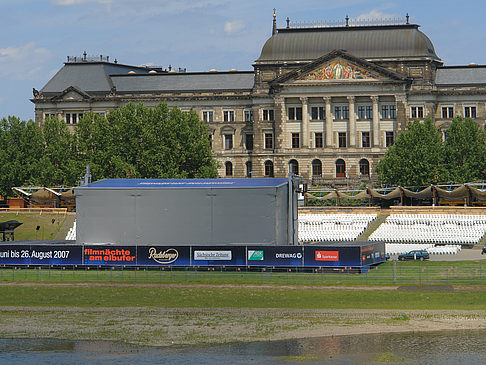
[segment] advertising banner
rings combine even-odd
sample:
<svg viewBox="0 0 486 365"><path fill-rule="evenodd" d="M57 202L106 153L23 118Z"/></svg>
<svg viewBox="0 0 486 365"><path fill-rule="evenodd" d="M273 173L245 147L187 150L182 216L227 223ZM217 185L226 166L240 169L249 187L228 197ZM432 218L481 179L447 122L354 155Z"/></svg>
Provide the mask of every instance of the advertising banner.
<svg viewBox="0 0 486 365"><path fill-rule="evenodd" d="M0 265L82 265L82 246L47 245L0 245Z"/></svg>
<svg viewBox="0 0 486 365"><path fill-rule="evenodd" d="M208 248L201 246L192 246L192 266L246 266L246 246L215 246Z"/></svg>
<svg viewBox="0 0 486 365"><path fill-rule="evenodd" d="M84 264L89 265L98 265L121 266L128 266L137 265L136 260L136 246L103 246L93 245L91 246L84 246L83 250L84 256Z"/></svg>
<svg viewBox="0 0 486 365"><path fill-rule="evenodd" d="M137 265L160 266L191 266L191 253L190 246L137 246Z"/></svg>
<svg viewBox="0 0 486 365"><path fill-rule="evenodd" d="M361 266L360 257L360 247L354 246L344 247L346 246L304 246L304 266L309 267L342 267Z"/></svg>
<svg viewBox="0 0 486 365"><path fill-rule="evenodd" d="M264 266L268 267L272 266L279 267L303 267L303 246L247 246L247 266Z"/></svg>
<svg viewBox="0 0 486 365"><path fill-rule="evenodd" d="M36 265L41 265L45 264L52 265L81 265L83 261L82 260L82 246L66 246L62 245L50 246L36 246L32 245L30 254L31 260L31 264Z"/></svg>
<svg viewBox="0 0 486 365"><path fill-rule="evenodd" d="M364 247L361 248L361 260L363 265L370 265L380 263L386 261L385 257L384 248L384 244L382 243L377 243L372 246Z"/></svg>

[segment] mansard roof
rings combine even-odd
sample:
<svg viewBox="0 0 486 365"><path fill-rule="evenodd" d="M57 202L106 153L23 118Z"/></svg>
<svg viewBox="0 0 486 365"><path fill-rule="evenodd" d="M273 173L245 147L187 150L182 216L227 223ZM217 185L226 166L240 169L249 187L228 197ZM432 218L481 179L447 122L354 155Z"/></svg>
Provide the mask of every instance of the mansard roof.
<svg viewBox="0 0 486 365"><path fill-rule="evenodd" d="M100 93L109 92L113 86L110 77L111 74L118 73L125 73L132 71L139 73L147 73L151 70L135 66L131 66L105 62L86 62L70 63L68 62L56 73L40 91L45 95L52 93L59 93L67 89L68 87L73 86L88 93Z"/></svg>
<svg viewBox="0 0 486 365"><path fill-rule="evenodd" d="M453 66L443 67L437 68L436 74L436 78L435 82L437 86L453 86L480 85L486 85L486 65L470 65L468 66Z"/></svg>
<svg viewBox="0 0 486 365"><path fill-rule="evenodd" d="M252 89L254 81L254 75L253 71L232 71L228 72L212 72L190 73L168 73L144 75L114 75L111 77L113 84L116 88L117 92L155 92L184 91L195 91L250 90Z"/></svg>
<svg viewBox="0 0 486 365"><path fill-rule="evenodd" d="M191 73L172 73L168 72L150 73L150 68L117 64L105 62L79 62L77 63L67 63L56 73L40 91L45 96L49 97L58 95L71 87L81 90L90 95L111 93L115 87L117 93L136 93L164 91L225 90L251 90L254 82L254 71L205 72Z"/></svg>
<svg viewBox="0 0 486 365"><path fill-rule="evenodd" d="M420 25L412 24L402 25L368 26L296 28L288 28L278 29L277 33L267 40L256 63L275 63L299 61L311 61L336 49L342 49L360 58L368 60L407 59L427 59L440 61L429 38L418 29Z"/></svg>

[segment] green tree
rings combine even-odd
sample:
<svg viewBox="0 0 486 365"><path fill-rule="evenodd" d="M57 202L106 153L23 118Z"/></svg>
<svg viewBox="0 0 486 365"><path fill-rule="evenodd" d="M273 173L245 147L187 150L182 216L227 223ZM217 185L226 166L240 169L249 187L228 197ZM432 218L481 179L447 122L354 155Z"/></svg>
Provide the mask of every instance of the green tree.
<svg viewBox="0 0 486 365"><path fill-rule="evenodd" d="M464 119L460 117L455 117L446 133L446 139L444 145L444 163L449 173L450 179L458 183L465 183L485 179L486 175L486 133L476 122L468 118Z"/></svg>
<svg viewBox="0 0 486 365"><path fill-rule="evenodd" d="M75 135L70 132L64 121L52 117L45 119L42 129L41 127L44 145L42 157L39 161L39 178L40 184L44 186L71 185L76 184L82 172L82 165L78 159L77 152Z"/></svg>
<svg viewBox="0 0 486 365"><path fill-rule="evenodd" d="M416 120L408 124L407 129L399 135L395 142L388 150L385 155L378 164L376 170L382 183L406 186L422 186L447 180L447 174L443 162L443 146L440 133L429 118L422 122Z"/></svg>
<svg viewBox="0 0 486 365"><path fill-rule="evenodd" d="M44 151L44 144L41 129L31 120L27 122L12 116L0 120L0 195L12 195L11 188L28 184L36 184L40 182L39 173L40 175L39 162L43 155Z"/></svg>
<svg viewBox="0 0 486 365"><path fill-rule="evenodd" d="M216 163L212 156L208 128L193 111L186 113L175 106L170 112L166 104L161 103L154 108L147 107L141 104L128 104L109 113L106 118L90 114L84 116L76 128L76 135L81 160L85 164L90 163L94 179L107 178L206 178L217 177Z"/></svg>

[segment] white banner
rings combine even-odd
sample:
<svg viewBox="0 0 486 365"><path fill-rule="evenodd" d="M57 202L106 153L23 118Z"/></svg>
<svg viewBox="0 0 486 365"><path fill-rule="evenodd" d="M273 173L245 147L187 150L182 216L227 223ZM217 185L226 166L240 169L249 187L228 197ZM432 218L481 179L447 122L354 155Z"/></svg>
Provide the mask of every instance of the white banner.
<svg viewBox="0 0 486 365"><path fill-rule="evenodd" d="M228 250L229 251L194 251L194 260L205 260L203 261L211 260L230 261L232 258L232 251Z"/></svg>

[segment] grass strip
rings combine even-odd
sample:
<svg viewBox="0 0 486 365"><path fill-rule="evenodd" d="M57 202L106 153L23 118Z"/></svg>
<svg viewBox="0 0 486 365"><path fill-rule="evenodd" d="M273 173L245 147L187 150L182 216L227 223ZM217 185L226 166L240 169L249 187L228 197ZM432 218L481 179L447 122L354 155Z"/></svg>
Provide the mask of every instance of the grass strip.
<svg viewBox="0 0 486 365"><path fill-rule="evenodd" d="M248 288L235 286L231 288L197 287L140 287L122 286L77 287L73 286L5 286L1 288L0 306L10 306L105 307L138 307L189 308L288 308L313 309L429 309L486 310L486 291L468 290L456 291L428 290L338 290L330 289L326 290L285 288Z"/></svg>

